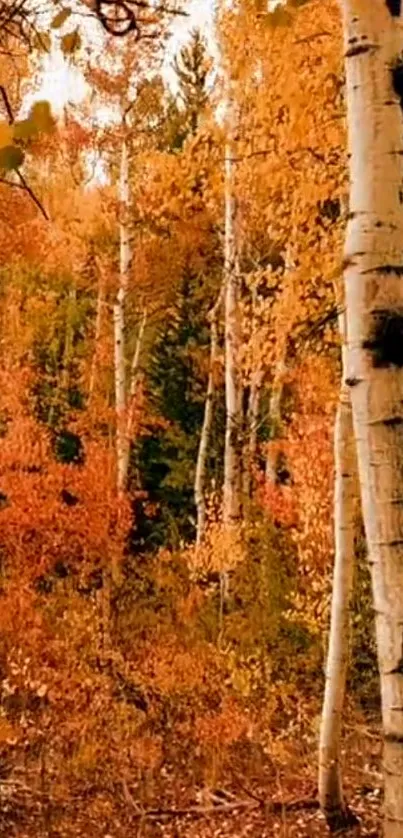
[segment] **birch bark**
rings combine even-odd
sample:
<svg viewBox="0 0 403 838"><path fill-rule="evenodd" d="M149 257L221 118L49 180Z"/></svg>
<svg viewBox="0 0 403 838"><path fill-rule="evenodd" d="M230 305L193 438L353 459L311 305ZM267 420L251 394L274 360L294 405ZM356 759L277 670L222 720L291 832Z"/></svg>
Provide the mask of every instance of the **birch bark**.
<svg viewBox="0 0 403 838"><path fill-rule="evenodd" d="M127 142L124 124L121 151L119 188L120 210L119 230L120 250L119 285L113 309L114 333L115 379L116 435L117 479L118 493L124 491L125 485L125 471L128 458L128 440L126 430L126 403L127 383L125 341L125 305L127 293L129 271L131 259L131 251L129 227L128 222L129 218L130 200L129 165Z"/></svg>
<svg viewBox="0 0 403 838"><path fill-rule="evenodd" d="M402 838L403 834L403 220L402 193L403 171L403 129L401 99L397 93L401 87L402 9L400 0L341 0L344 24L350 180L350 209L345 248L345 289L347 320L347 367L345 379L351 393L362 505L372 579L381 688L384 741L384 774L385 782L384 833L387 838Z"/></svg>
<svg viewBox="0 0 403 838"><path fill-rule="evenodd" d="M132 434L135 411L136 393L139 381L141 351L142 351L144 337L147 321L147 309L144 308L141 318L135 349L133 355L130 372L129 390L127 403L125 407L126 418L124 430L125 436L125 444L121 467L122 471L121 477L122 485L125 488L127 484L129 468L130 450L130 443Z"/></svg>
<svg viewBox="0 0 403 838"><path fill-rule="evenodd" d="M240 328L240 310L239 306L240 280L237 259L236 234L236 219L237 211L234 185L234 137L236 121L236 112L232 89L228 97L228 137L225 152L225 233L224 278L225 334L225 376L226 422L224 465L224 525L228 527L239 520L241 512L241 440L242 418L241 387L239 366Z"/></svg>
<svg viewBox="0 0 403 838"><path fill-rule="evenodd" d="M357 820L345 804L343 793L340 759L340 744L349 650L350 609L353 587L354 561L355 519L358 494L358 483L352 413L349 388L342 381L336 416L334 438L335 483L334 492L334 512L335 554L332 591L331 622L327 660L325 692L320 733L319 758L319 801L331 832L335 832L353 825ZM344 317L340 317L341 339L345 339ZM343 367L345 363L345 344L342 353Z"/></svg>
<svg viewBox="0 0 403 838"><path fill-rule="evenodd" d="M98 277L98 283L97 300L95 326L94 343L93 353L90 374L88 389L88 398L91 403L95 389L96 376L97 372L97 368L99 361L100 345L102 329L103 310L105 305L105 292L103 270L96 260L96 266Z"/></svg>
<svg viewBox="0 0 403 838"><path fill-rule="evenodd" d="M222 300L222 291L221 289L218 299L210 313L210 361L204 415L197 457L194 492L197 517L196 534L196 546L200 545L204 536L206 525L206 500L205 495L206 473L208 454L211 437L214 412L215 379L218 348L218 315Z"/></svg>

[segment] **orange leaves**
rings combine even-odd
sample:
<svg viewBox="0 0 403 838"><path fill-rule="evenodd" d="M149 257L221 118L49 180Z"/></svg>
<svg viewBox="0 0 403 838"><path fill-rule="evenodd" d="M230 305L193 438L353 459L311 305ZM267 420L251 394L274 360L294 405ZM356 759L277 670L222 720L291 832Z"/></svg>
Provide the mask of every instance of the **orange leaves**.
<svg viewBox="0 0 403 838"><path fill-rule="evenodd" d="M341 35L337 4L332 1L318 8L311 2L296 11L289 26L264 29L251 26L252 11L234 16L228 38L233 67L240 51L244 58L236 88L240 114L237 147L237 177L243 227L246 231L264 227L277 240L291 239L296 254L307 250L307 225L318 200L334 192L334 181L340 186L344 180L345 162L343 153L344 135L340 98L342 68L340 43Z"/></svg>
<svg viewBox="0 0 403 838"><path fill-rule="evenodd" d="M245 559L246 555L242 535L242 529L234 527L229 530L225 528L220 518L214 520L214 512L210 507L210 520L203 543L198 546L193 545L186 550L184 557L192 577L196 579L212 572L220 573L224 570L231 571Z"/></svg>
<svg viewBox="0 0 403 838"><path fill-rule="evenodd" d="M247 713L241 709L235 700L227 699L218 712L207 714L196 720L196 734L199 741L208 746L215 748L219 751L235 742L239 739L247 734L250 727L250 720Z"/></svg>
<svg viewBox="0 0 403 838"><path fill-rule="evenodd" d="M258 496L262 504L274 522L283 527L291 527L297 525L298 520L298 516L296 508L296 502L291 487L287 486L276 485L270 482L265 482L258 491ZM279 443L269 443L272 450L276 449L280 452L283 446Z"/></svg>
<svg viewBox="0 0 403 838"><path fill-rule="evenodd" d="M154 631L150 642L146 642L142 649L142 662L141 666L144 677L158 690L167 695L173 692L180 694L190 694L199 690L204 690L206 685L205 676L206 671L214 662L214 653L208 646L201 643L195 648L190 649L184 640L166 626L164 632L162 627ZM175 588L175 594L179 593Z"/></svg>
<svg viewBox="0 0 403 838"><path fill-rule="evenodd" d="M293 413L284 438L281 443L292 478L291 486L265 489L265 500L271 513L278 516L279 523L292 525L292 537L298 552L299 589L293 592L291 614L309 627L310 631L320 632L326 600L324 592L324 579L332 566L333 544L332 505L333 501L333 427L337 390L337 375L332 363L324 358L311 356L295 371L294 384L296 391L296 401Z"/></svg>
<svg viewBox="0 0 403 838"><path fill-rule="evenodd" d="M162 737L154 736L141 736L131 743L130 748L130 755L135 765L143 769L155 769L160 765L163 760L163 746Z"/></svg>
<svg viewBox="0 0 403 838"><path fill-rule="evenodd" d="M13 421L8 423L0 452L0 488L4 499L1 517L1 544L13 571L30 581L47 570L58 560L79 575L112 562L117 566L122 554L122 546L130 521L130 513L115 497L115 467L113 454L102 441L88 440L84 443L85 462L82 466L67 465L57 462L52 451L50 435L20 406L13 413ZM8 415L10 408L3 391L2 410Z"/></svg>

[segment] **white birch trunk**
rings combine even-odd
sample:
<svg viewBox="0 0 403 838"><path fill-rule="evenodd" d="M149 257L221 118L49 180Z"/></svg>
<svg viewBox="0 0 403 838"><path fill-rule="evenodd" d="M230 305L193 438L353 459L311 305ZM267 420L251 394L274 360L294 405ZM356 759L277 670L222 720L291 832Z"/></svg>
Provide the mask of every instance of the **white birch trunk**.
<svg viewBox="0 0 403 838"><path fill-rule="evenodd" d="M98 286L97 301L95 325L94 345L88 389L88 398L90 403L94 393L97 370L97 366L99 362L99 354L102 326L102 319L105 302L105 295L104 282L102 274L102 269L98 268Z"/></svg>
<svg viewBox="0 0 403 838"><path fill-rule="evenodd" d="M128 441L126 432L127 386L125 342L125 305L128 283L128 276L131 259L130 233L128 224L130 203L129 165L127 142L123 135L121 153L119 190L120 208L119 230L120 244L120 256L119 285L113 310L114 330L115 384L116 432L117 486L119 494L124 491L125 484Z"/></svg>
<svg viewBox="0 0 403 838"><path fill-rule="evenodd" d="M241 512L241 432L242 428L241 413L241 386L239 364L240 326L239 287L240 283L237 259L236 226L236 201L234 191L234 155L233 140L235 125L235 106L230 95L228 105L228 139L225 151L225 234L224 279L225 331L225 376L226 422L224 465L224 500L223 517L225 526L231 526L239 520Z"/></svg>
<svg viewBox="0 0 403 838"><path fill-rule="evenodd" d="M333 576L330 634L327 658L325 691L320 734L319 757L319 801L331 832L352 826L357 821L344 802L340 760L342 717L345 693L349 651L350 610L353 587L354 567L355 516L358 493L358 486L355 445L349 387L343 382L341 386L335 424L334 441L335 480L334 495L334 524L335 554ZM344 321L341 325L341 335L345 338ZM341 352L345 366L345 346Z"/></svg>
<svg viewBox="0 0 403 838"><path fill-rule="evenodd" d="M206 526L206 503L205 492L207 460L212 431L215 388L215 381L218 344L218 314L222 298L222 292L210 313L210 361L204 415L198 451L195 476L194 493L197 517L196 534L196 545L199 546L202 542Z"/></svg>
<svg viewBox="0 0 403 838"><path fill-rule="evenodd" d="M131 437L133 429L134 412L137 387L139 379L140 363L141 352L143 344L145 330L147 322L147 309L144 309L141 319L130 371L129 396L128 403L126 407L126 422L124 430L126 442L122 462L122 472L121 477L122 485L125 489L127 485L129 466Z"/></svg>
<svg viewBox="0 0 403 838"><path fill-rule="evenodd" d="M345 36L350 178L350 210L345 249L345 284L347 323L347 370L345 379L351 393L363 513L372 578L381 687L384 740L384 780L385 784L384 831L386 838L403 838L403 219L402 204L403 160L403 132L402 111L393 84L393 72L402 52L402 14L399 0L342 0Z"/></svg>

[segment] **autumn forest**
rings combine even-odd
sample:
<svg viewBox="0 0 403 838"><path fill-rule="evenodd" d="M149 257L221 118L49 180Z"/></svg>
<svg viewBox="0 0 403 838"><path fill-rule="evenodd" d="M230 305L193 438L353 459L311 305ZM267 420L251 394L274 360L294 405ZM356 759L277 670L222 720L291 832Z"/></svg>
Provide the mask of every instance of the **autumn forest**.
<svg viewBox="0 0 403 838"><path fill-rule="evenodd" d="M198 0L62 0L0 0L0 836L18 838L255 838L339 835L403 838L403 44L403 9L400 0ZM81 94L72 102L61 88L51 101L44 92L56 57Z"/></svg>

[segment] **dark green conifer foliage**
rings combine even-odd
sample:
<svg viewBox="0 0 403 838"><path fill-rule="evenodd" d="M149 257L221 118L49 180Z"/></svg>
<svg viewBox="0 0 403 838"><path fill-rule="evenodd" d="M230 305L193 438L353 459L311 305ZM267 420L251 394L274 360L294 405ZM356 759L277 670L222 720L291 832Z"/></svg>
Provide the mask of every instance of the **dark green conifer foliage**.
<svg viewBox="0 0 403 838"><path fill-rule="evenodd" d="M171 96L168 103L167 120L172 150L180 150L188 137L196 134L200 126L201 119L208 103L209 96L207 87L208 77L211 67L211 62L207 52L206 43L198 29L192 31L189 43L184 46L174 60L173 64L178 86L177 97Z"/></svg>
<svg viewBox="0 0 403 838"><path fill-rule="evenodd" d="M209 332L206 314L208 310L206 303L203 278L186 271L172 313L157 339L148 370L148 386L154 411L166 420L168 426L152 436L142 440L138 454L140 471L143 479L143 487L152 501L156 501L160 507L158 519L151 519L149 528L146 521L138 519L135 540L139 539L149 549L164 543L178 546L181 540L188 540L194 536L195 518L193 487L200 431L203 419L206 384L205 376L200 370L200 353L204 353L209 342ZM215 434L212 443L210 463L210 478L219 482L217 470L221 469L224 425L224 407L221 397L216 406Z"/></svg>

